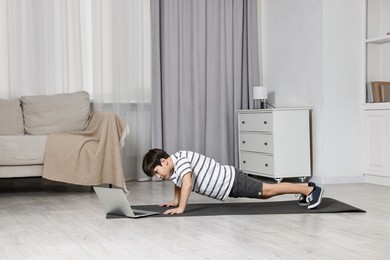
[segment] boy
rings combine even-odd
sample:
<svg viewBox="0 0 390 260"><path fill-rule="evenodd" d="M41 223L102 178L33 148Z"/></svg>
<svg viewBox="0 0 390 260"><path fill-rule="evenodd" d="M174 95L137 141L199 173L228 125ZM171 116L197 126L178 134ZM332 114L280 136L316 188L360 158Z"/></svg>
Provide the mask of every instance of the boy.
<svg viewBox="0 0 390 260"><path fill-rule="evenodd" d="M216 199L224 201L228 197L241 197L265 199L278 195L287 194L301 194L298 205L305 206L309 209L315 209L321 202L323 189L312 182L299 184L287 183L268 184L248 176L241 171L229 165L221 165L214 160L198 153L189 151L180 151L170 156L163 150L158 149L152 149L144 155L143 164L143 171L150 177L156 176L164 180L170 179L175 183L174 194L174 200L170 203L163 204L160 206L175 207L164 212L164 214L179 214L185 211L191 191Z"/></svg>

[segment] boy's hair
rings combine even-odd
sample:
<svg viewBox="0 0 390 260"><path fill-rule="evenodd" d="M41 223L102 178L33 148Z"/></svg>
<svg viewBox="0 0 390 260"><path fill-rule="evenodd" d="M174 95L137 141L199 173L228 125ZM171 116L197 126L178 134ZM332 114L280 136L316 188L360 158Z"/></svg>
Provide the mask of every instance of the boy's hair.
<svg viewBox="0 0 390 260"><path fill-rule="evenodd" d="M143 159L143 163L142 166L144 173L150 177L152 177L155 175L154 170L155 167L161 165L160 159L164 158L165 159L169 158L169 156L165 151L161 149L156 148L148 151L145 155Z"/></svg>

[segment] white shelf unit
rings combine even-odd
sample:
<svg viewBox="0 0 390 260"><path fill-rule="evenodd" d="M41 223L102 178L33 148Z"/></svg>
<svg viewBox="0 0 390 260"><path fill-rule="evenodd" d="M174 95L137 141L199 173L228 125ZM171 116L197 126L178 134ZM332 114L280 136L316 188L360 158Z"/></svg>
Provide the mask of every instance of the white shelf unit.
<svg viewBox="0 0 390 260"><path fill-rule="evenodd" d="M291 178L299 177L302 181L311 176L310 112L310 108L278 108L276 109L262 109L242 110L238 111L238 128L239 168L246 173L265 177L272 178L279 182L284 178Z"/></svg>
<svg viewBox="0 0 390 260"><path fill-rule="evenodd" d="M378 110L374 109L365 111L365 143L364 147L366 152L365 161L365 167L364 172L366 181L370 183L386 185L390 185L390 160L389 162L390 154L390 110Z"/></svg>
<svg viewBox="0 0 390 260"><path fill-rule="evenodd" d="M390 185L390 164L388 163L390 156L390 102L384 102L380 103L367 103L363 105L365 138L364 143L365 151L364 174L367 182L379 184ZM366 29L365 47L366 67L366 72L364 86L366 89L366 83L373 81L390 81L390 35L386 35L390 32L390 0L366 0L365 5L366 17L365 15Z"/></svg>
<svg viewBox="0 0 390 260"><path fill-rule="evenodd" d="M365 38L366 45L366 82L375 81L390 81L390 35L386 35L390 32L390 0L366 0L366 40Z"/></svg>

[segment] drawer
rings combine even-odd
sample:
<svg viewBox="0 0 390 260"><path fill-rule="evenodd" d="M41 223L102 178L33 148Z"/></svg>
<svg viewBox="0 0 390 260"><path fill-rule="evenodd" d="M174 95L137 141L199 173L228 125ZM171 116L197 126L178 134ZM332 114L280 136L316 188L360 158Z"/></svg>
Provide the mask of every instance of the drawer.
<svg viewBox="0 0 390 260"><path fill-rule="evenodd" d="M249 132L247 133L240 133L239 138L240 146L240 150L243 151L263 152L264 153L273 153L273 136L269 134L263 134L254 132Z"/></svg>
<svg viewBox="0 0 390 260"><path fill-rule="evenodd" d="M239 114L239 131L266 131L271 132L272 130L272 113L267 113L253 114L247 113L249 114Z"/></svg>
<svg viewBox="0 0 390 260"><path fill-rule="evenodd" d="M274 167L273 156L247 152L241 152L240 155L241 155L240 160L240 169L245 172L246 171L250 172L261 173L269 175L273 175L274 173Z"/></svg>

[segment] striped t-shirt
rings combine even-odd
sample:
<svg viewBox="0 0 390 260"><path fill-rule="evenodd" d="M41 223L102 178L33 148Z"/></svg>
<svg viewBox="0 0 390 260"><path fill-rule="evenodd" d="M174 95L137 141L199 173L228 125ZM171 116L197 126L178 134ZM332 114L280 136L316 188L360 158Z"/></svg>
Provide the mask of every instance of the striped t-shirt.
<svg viewBox="0 0 390 260"><path fill-rule="evenodd" d="M182 185L182 179L184 175L190 172L192 173L192 191L216 199L225 200L232 188L235 176L235 170L233 166L225 165L221 165L214 160L198 153L190 151L180 151L170 156L172 158L174 166L174 171L170 178L175 184L176 186L181 187Z"/></svg>

